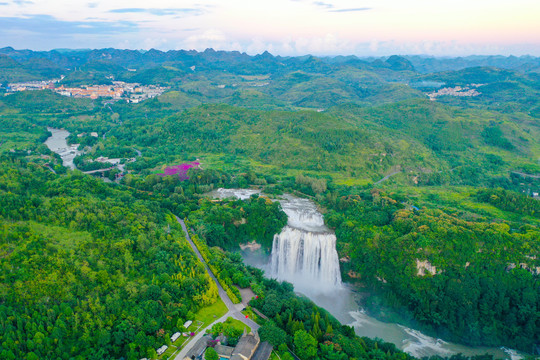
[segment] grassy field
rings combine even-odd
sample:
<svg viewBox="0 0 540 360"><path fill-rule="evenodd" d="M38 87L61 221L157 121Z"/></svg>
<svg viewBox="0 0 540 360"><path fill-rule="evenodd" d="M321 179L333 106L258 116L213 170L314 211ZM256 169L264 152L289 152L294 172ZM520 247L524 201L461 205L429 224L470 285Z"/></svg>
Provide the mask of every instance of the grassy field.
<svg viewBox="0 0 540 360"><path fill-rule="evenodd" d="M195 321L199 321L203 322L202 328L207 326L217 319L218 319L226 313L227 313L227 308L221 299L218 299L216 303L213 304L198 311L195 315Z"/></svg>
<svg viewBox="0 0 540 360"><path fill-rule="evenodd" d="M213 322L223 316L227 311L226 306L220 298L217 302L198 311L195 315L193 323L188 329L189 332L195 332L199 329L201 330L205 328ZM183 348L190 338L181 337L170 346L158 359L168 359L179 350ZM243 323L228 317L226 323L231 323L237 328L244 329Z"/></svg>
<svg viewBox="0 0 540 360"><path fill-rule="evenodd" d="M226 325L230 325L236 329L243 331L244 331L244 328L248 334L251 330L251 328L245 324L238 320L230 317L228 317L226 321L223 323Z"/></svg>

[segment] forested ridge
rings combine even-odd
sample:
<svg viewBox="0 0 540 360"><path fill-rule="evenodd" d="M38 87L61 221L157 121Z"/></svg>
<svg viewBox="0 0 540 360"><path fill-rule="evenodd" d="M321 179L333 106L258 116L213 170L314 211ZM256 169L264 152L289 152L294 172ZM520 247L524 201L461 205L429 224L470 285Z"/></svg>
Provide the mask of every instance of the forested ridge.
<svg viewBox="0 0 540 360"><path fill-rule="evenodd" d="M403 319L410 318L455 341L475 345L483 344L490 345L502 344L532 352L539 341L540 275L540 250L538 221L535 225L527 222L492 222L487 218L455 205L439 207L444 201L435 201L439 208L435 208L424 199L415 201L427 203L421 208L405 204L403 194L372 191L338 198L332 203L326 203L333 208L325 215L329 225L336 228L336 235L339 240L342 254L350 256L350 260L341 265L345 275L380 291L379 296L369 298L366 306L377 312L381 305L402 309ZM513 199L511 210L515 211L522 204L537 201L518 194L502 190L485 189L469 196L500 204L499 196ZM519 213L531 213L524 206Z"/></svg>

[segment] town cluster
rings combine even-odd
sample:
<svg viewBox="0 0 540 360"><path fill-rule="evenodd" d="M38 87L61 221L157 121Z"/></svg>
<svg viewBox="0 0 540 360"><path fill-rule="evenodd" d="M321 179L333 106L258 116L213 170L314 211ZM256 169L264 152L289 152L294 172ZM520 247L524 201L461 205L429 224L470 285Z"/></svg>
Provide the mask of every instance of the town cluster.
<svg viewBox="0 0 540 360"><path fill-rule="evenodd" d="M16 83L9 83L6 89L6 95L16 92L21 91L49 89L61 95L70 97L95 99L103 97L115 100L123 100L133 103L137 103L160 95L169 88L152 85L141 85L137 83L128 83L120 81L113 81L111 85L85 85L78 87L65 87L64 85L56 86L63 78L44 81L31 81Z"/></svg>
<svg viewBox="0 0 540 360"><path fill-rule="evenodd" d="M430 100L434 101L438 96L446 96L469 97L473 97L482 94L475 89L484 84L471 84L470 86L466 86L462 87L461 86L451 87L446 87L438 90L438 91L427 94Z"/></svg>

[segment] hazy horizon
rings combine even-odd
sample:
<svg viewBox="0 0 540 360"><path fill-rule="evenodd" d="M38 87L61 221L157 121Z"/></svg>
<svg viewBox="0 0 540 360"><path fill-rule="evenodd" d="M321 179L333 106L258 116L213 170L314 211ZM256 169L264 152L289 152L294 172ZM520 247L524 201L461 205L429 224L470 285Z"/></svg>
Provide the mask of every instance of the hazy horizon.
<svg viewBox="0 0 540 360"><path fill-rule="evenodd" d="M0 47L12 46L21 49L46 50L61 48L89 48L154 49L163 50L182 49L203 51L207 48L218 50L246 52L251 55L268 51L274 55L291 56L313 55L320 56L353 55L361 57L390 55L394 54L440 56L495 55L525 55L540 56L540 3L530 0L467 1L459 0L444 4L418 0L403 2L396 0L366 0L362 2L347 0L321 1L293 0L277 0L272 3L239 0L198 2L185 0L157 0L149 4L143 0L81 1L53 0L45 2L26 0L1 0L0 5Z"/></svg>
<svg viewBox="0 0 540 360"><path fill-rule="evenodd" d="M266 52L275 57L280 56L284 58L291 57L298 57L313 56L321 58L350 57L354 57L362 59L388 58L395 55L405 57L416 57L444 59L475 57L515 57L519 58L524 57L531 57L538 58L540 55L524 54L519 55L494 53L492 54L479 54L473 53L465 55L445 55L423 54L391 53L380 55L373 55L368 54L364 55L349 54L345 53L341 54L322 55L309 53L292 55L282 55L273 53L267 50L262 50L261 52L253 53L232 49L232 50L208 48L201 50L183 48L169 49L163 50L154 48L144 49L107 47L97 48L65 48L53 48L40 50L36 49L18 47L7 44L0 47L1 48L11 48L15 51L26 51L26 50L39 52L42 51L57 51L61 53L78 52L103 50L108 49L113 49L123 51L136 51L144 53L154 50L163 52L172 51L196 51L203 54L206 50L213 50L217 52L221 51L230 52L237 52L251 56L263 55Z"/></svg>

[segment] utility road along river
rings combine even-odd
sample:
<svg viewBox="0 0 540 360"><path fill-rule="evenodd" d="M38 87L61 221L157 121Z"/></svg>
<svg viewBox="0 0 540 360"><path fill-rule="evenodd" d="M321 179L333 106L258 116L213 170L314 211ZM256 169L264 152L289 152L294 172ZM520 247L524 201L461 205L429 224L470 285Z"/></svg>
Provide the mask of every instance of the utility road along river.
<svg viewBox="0 0 540 360"><path fill-rule="evenodd" d="M309 200L286 194L279 200L283 209L288 216L288 224L280 234L275 234L271 258L244 252L244 259L247 264L264 269L267 276L291 282L297 290L328 311L342 323L353 326L358 336L376 337L395 344L404 351L416 357L437 355L448 356L459 353L470 356L488 353L500 358L516 360L522 358L518 353L510 349L498 348L471 347L447 342L424 334L418 330L395 323L384 323L370 316L358 305L357 296L351 287L346 284L342 284L339 271L339 262L335 248L336 238L332 231L325 226L323 217L317 209L315 204ZM240 189L219 189L209 194L214 197L221 198L234 197L247 200L252 194L260 193L256 190Z"/></svg>

